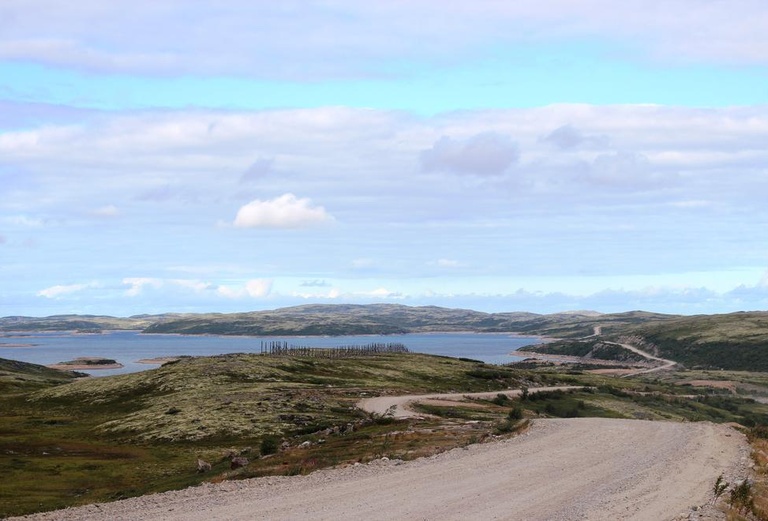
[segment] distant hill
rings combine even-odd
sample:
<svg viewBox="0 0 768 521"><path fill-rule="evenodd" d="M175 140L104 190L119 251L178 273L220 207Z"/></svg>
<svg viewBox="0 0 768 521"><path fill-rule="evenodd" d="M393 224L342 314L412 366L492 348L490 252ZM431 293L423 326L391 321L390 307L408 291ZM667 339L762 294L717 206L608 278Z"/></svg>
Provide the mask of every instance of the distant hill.
<svg viewBox="0 0 768 521"><path fill-rule="evenodd" d="M417 307L389 304L374 304L370 305L308 305L285 308L269 311L220 315L193 315L173 320L171 319L151 325L144 331L154 333L216 334L235 335L338 335L361 334L393 334L415 332L446 331L479 331L492 332L513 331L515 321L537 316L533 314L493 314L461 309L451 309L432 306Z"/></svg>
<svg viewBox="0 0 768 521"><path fill-rule="evenodd" d="M125 329L139 330L146 333L291 336L310 335L390 334L445 331L514 332L563 337L578 337L590 335L598 325L607 331L653 320L664 320L671 316L637 311L617 314L602 314L591 311L576 311L544 315L525 312L488 313L471 310L426 306L416 307L394 304L349 305L323 305L312 304L271 310L237 313L207 313L140 315L124 318L93 315L59 315L47 317L29 317L17 316L0 318L0 331L68 331L91 332Z"/></svg>
<svg viewBox="0 0 768 521"><path fill-rule="evenodd" d="M153 317L147 316L139 318L121 318L109 316L93 315L55 315L46 317L8 316L0 318L0 331L69 331L98 332L104 330L117 330L124 329L141 330L161 319L162 315Z"/></svg>
<svg viewBox="0 0 768 521"><path fill-rule="evenodd" d="M159 334L201 334L271 336L394 334L443 331L496 332L511 332L564 339L583 339L599 332L604 340L615 340L628 336L642 337L646 343L656 345L657 355L678 361L689 367L736 369L768 371L768 312L748 312L719 315L705 315L688 317L639 311L609 314L602 314L591 311L572 311L545 315L525 312L488 313L471 310L427 306L415 307L396 304L346 305L325 305L311 304L272 310L241 313L229 313L140 315L124 318L93 315L60 315L42 318L17 316L0 318L0 331L69 331L92 332L122 329L130 329Z"/></svg>
<svg viewBox="0 0 768 521"><path fill-rule="evenodd" d="M714 368L759 371L768 371L768 312L757 311L726 314L679 317L662 322L649 322L634 327L631 331L657 347L660 356L678 361L689 367Z"/></svg>

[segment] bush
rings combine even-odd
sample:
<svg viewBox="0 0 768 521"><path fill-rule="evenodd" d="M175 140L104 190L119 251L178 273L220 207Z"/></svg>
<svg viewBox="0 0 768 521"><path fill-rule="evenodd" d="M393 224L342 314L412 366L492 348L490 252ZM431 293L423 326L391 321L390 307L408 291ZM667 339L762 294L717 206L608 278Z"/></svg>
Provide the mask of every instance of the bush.
<svg viewBox="0 0 768 521"><path fill-rule="evenodd" d="M749 512L753 510L754 504L752 485L749 480L745 479L731 491L729 502L731 506L737 509L739 513Z"/></svg>
<svg viewBox="0 0 768 521"><path fill-rule="evenodd" d="M505 434L516 433L526 428L529 424L529 420L517 421L509 420L505 420L495 425L496 434Z"/></svg>
<svg viewBox="0 0 768 521"><path fill-rule="evenodd" d="M277 453L278 449L278 439L273 436L269 436L262 439L260 446L260 454L263 456Z"/></svg>
<svg viewBox="0 0 768 521"><path fill-rule="evenodd" d="M519 420L523 419L524 416L522 408L519 406L515 406L508 414L508 419L513 420Z"/></svg>
<svg viewBox="0 0 768 521"><path fill-rule="evenodd" d="M500 406L504 405L510 400L508 396L502 393L498 393L496 397L491 400L491 402L495 404Z"/></svg>
<svg viewBox="0 0 768 521"><path fill-rule="evenodd" d="M753 438L768 439L768 425L756 425L749 431L749 436Z"/></svg>

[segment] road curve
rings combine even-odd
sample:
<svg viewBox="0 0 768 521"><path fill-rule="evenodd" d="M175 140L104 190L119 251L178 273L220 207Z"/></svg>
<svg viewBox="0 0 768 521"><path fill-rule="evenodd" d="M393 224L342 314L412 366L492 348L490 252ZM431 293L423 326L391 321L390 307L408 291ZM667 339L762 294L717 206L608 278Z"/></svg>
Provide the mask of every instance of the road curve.
<svg viewBox="0 0 768 521"><path fill-rule="evenodd" d="M660 362L663 364L662 365L637 371L622 376L627 377L670 369L677 365L677 362L673 360L657 357L630 344L625 343L607 342L605 343L616 345L642 356L649 360Z"/></svg>
<svg viewBox="0 0 768 521"><path fill-rule="evenodd" d="M672 519L692 506L707 504L716 478L720 473L731 479L740 471L733 462L748 461L744 438L728 427L706 423L678 423L589 418L536 420L528 433L510 439L481 444L402 464L383 461L315 472L307 476L273 477L205 485L184 490L36 515L26 519L57 521L199 521L268 519L272 521L362 519L373 521L396 520L623 520L656 521Z"/></svg>
<svg viewBox="0 0 768 521"><path fill-rule="evenodd" d="M382 396L362 399L357 403L357 407L367 412L381 415L390 414L396 418L406 418L425 415L411 410L410 405L420 401L431 400L461 401L467 398L493 398L500 394L510 397L520 396L523 390L501 390L497 391L466 393L439 393L416 395ZM568 390L583 389L585 386L558 386L554 387L543 387L529 388L529 393L559 390Z"/></svg>

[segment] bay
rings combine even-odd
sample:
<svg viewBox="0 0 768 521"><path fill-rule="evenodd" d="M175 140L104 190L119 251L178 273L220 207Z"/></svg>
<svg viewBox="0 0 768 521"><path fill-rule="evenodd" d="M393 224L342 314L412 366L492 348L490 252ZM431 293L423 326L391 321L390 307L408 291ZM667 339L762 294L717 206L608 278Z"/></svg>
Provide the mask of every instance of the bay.
<svg viewBox="0 0 768 521"><path fill-rule="evenodd" d="M539 337L521 336L510 333L415 333L399 335L368 335L293 337L251 337L143 334L137 331L114 331L98 334L88 334L61 332L39 332L8 334L0 338L0 358L4 358L46 365L72 360L78 357L100 357L113 359L125 366L121 369L81 371L96 376L127 373L150 369L158 365L138 363L138 360L167 356L206 356L229 353L259 353L262 342L285 341L292 345L315 347L332 347L378 343L402 343L412 352L473 359L492 364L502 364L524 359L510 354L521 347L542 342Z"/></svg>

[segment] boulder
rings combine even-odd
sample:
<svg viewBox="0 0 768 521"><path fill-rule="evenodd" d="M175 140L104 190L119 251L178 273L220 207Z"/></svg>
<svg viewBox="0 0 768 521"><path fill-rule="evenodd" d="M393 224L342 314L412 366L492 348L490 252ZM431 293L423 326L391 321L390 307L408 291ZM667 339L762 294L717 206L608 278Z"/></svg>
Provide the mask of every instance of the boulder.
<svg viewBox="0 0 768 521"><path fill-rule="evenodd" d="M237 456L232 458L230 463L230 467L232 470L243 467L247 466L249 464L249 460L246 458L241 456Z"/></svg>
<svg viewBox="0 0 768 521"><path fill-rule="evenodd" d="M197 472L199 473L203 473L211 471L211 464L199 458L197 460Z"/></svg>

